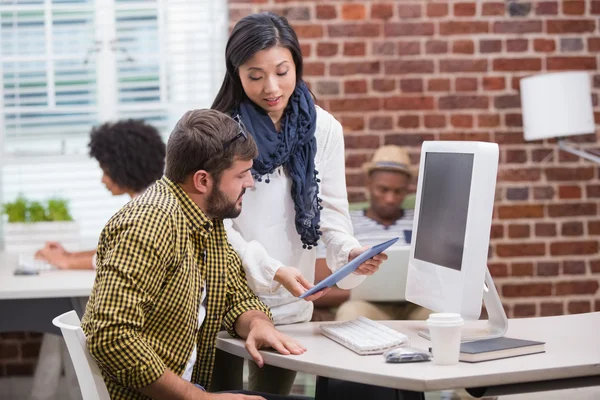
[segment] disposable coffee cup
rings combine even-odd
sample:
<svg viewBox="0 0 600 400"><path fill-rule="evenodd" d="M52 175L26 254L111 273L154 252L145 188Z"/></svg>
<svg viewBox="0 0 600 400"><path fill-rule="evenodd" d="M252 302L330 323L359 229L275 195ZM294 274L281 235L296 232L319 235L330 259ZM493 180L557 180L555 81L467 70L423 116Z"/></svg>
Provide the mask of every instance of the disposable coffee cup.
<svg viewBox="0 0 600 400"><path fill-rule="evenodd" d="M439 365L453 365L458 363L460 350L461 337L461 333L464 321L460 314L452 313L434 313L429 316L426 322L429 329L432 347L433 363Z"/></svg>

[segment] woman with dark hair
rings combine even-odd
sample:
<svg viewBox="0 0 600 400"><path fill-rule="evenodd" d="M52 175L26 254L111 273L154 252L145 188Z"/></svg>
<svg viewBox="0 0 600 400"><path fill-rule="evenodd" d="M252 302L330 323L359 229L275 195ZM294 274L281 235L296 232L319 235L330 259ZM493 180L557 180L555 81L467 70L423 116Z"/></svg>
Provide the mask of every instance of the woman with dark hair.
<svg viewBox="0 0 600 400"><path fill-rule="evenodd" d="M314 285L316 244L321 241L327 246L327 264L335 271L365 250L354 237L349 215L345 178L343 129L333 116L314 104L313 96L302 78L303 62L297 36L284 17L268 12L246 16L237 23L232 32L226 47L226 75L212 108L239 117L256 141L259 151L252 170L257 184L245 194L243 211L238 218L226 221L229 240L242 259L250 287L270 307L276 324L286 324L309 321L313 311L312 301L323 295L326 290L308 297L307 301L296 298ZM289 393L296 373L269 366L261 370L250 361L250 390L281 394ZM349 289L359 284L367 276L376 271L386 255L379 255L362 264L356 272L338 283L341 288ZM233 384L241 385L241 379ZM232 368L228 359L227 368Z"/></svg>

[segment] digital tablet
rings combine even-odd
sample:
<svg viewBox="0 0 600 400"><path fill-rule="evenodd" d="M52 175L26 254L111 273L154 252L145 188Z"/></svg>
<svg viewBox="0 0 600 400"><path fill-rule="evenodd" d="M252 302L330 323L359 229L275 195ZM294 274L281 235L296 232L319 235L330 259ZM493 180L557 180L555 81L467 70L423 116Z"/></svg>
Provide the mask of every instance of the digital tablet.
<svg viewBox="0 0 600 400"><path fill-rule="evenodd" d="M332 287L334 285L342 279L346 277L357 269L362 263L375 256L381 253L398 241L399 237L397 237L372 247L367 250L319 283L314 286L298 297L300 298L304 298L326 288Z"/></svg>

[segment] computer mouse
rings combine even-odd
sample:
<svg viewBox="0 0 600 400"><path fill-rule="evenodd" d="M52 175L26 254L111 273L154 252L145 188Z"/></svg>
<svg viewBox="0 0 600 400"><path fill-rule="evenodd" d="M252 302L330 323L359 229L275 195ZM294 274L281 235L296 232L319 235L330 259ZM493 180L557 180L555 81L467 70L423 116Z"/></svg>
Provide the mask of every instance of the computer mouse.
<svg viewBox="0 0 600 400"><path fill-rule="evenodd" d="M404 363L419 362L428 361L432 359L432 354L428 351L416 348L410 347L397 347L399 348L392 349L384 353L383 355L387 363Z"/></svg>

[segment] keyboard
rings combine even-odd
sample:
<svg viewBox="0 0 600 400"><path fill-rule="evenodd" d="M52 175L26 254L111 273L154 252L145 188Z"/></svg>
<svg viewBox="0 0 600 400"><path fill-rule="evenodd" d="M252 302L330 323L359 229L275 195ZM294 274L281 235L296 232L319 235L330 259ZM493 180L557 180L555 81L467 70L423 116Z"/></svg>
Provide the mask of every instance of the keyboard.
<svg viewBox="0 0 600 400"><path fill-rule="evenodd" d="M359 317L354 320L324 324L320 325L321 333L336 342L344 346L360 355L377 354L381 354L390 349L402 346L409 345L409 338L405 335L394 330L380 323L376 322L364 317Z"/></svg>
<svg viewBox="0 0 600 400"><path fill-rule="evenodd" d="M28 256L20 255L19 258L19 268L22 270L32 272L41 272L50 271L58 268L53 265L49 264L47 261L34 258L33 256Z"/></svg>

